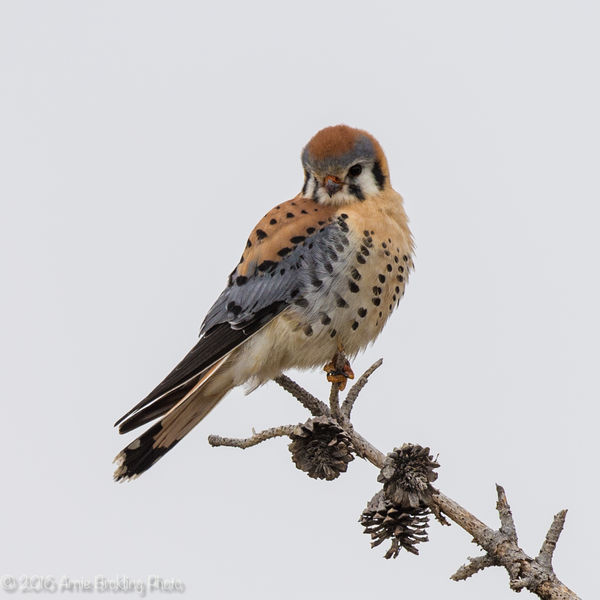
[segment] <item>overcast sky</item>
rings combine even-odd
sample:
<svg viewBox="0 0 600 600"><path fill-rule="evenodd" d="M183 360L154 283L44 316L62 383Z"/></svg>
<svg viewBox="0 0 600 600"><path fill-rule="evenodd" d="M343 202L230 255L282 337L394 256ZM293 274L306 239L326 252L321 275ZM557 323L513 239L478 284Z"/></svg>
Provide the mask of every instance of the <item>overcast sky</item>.
<svg viewBox="0 0 600 600"><path fill-rule="evenodd" d="M372 550L356 519L377 488L375 467L356 459L335 483L312 481L293 466L284 440L274 440L245 451L207 446L208 434L244 436L256 429L305 420L303 408L271 383L247 397L236 389L177 448L135 483L113 483L111 459L133 436L119 436L111 424L154 387L195 342L200 323L238 260L249 231L268 208L295 195L302 185L300 149L319 128L342 122L372 131L387 152L394 188L403 195L417 244L416 269L399 308L380 337L353 365L357 373L383 355L385 361L356 406L355 427L384 452L407 441L428 445L440 460L438 487L490 525L497 526L494 483L505 485L525 551L536 554L555 512L570 509L555 559L557 575L584 598L597 594L597 564L598 433L600 148L599 11L594 2L163 2L3 1L0 7L0 177L1 353L3 405L0 575L146 580L151 575L183 581L189 598L432 598L513 599L504 570L488 570L461 584L448 578L477 549L463 530L433 523L420 555L385 561L383 546ZM292 374L323 398L329 391L322 372Z"/></svg>

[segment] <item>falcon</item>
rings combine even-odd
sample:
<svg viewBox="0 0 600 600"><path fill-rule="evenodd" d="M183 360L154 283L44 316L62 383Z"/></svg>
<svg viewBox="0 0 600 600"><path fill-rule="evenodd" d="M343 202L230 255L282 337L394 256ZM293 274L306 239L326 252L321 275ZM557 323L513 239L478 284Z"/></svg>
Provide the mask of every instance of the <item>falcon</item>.
<svg viewBox="0 0 600 600"><path fill-rule="evenodd" d="M119 481L138 477L188 434L231 389L244 384L251 390L292 368L308 369L326 365L329 380L342 383L353 374L348 364L342 373L334 371L331 361L339 349L351 358L376 339L404 293L412 262L413 242L401 196L391 186L387 160L379 143L368 132L340 124L320 130L303 149L301 158L305 180L298 196L271 209L252 230L238 264L230 275L226 287L203 320L199 341L175 368L150 394L115 423L123 434L153 421L157 421L118 454L114 478Z"/></svg>

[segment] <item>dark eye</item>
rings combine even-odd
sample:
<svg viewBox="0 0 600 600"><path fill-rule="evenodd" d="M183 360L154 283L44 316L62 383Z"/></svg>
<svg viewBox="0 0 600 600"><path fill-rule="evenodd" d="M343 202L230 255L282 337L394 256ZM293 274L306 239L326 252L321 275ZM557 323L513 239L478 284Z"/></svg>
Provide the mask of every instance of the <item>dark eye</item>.
<svg viewBox="0 0 600 600"><path fill-rule="evenodd" d="M362 171L362 167L360 164L356 164L349 168L348 174L352 177L356 177L360 175Z"/></svg>

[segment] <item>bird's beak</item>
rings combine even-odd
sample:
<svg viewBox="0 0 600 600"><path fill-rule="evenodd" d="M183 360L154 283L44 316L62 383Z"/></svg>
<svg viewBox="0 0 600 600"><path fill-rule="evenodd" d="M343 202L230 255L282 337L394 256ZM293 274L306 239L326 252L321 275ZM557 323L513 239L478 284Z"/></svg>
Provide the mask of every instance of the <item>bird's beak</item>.
<svg viewBox="0 0 600 600"><path fill-rule="evenodd" d="M338 177L331 175L327 175L324 181L324 185L325 189L330 197L331 197L343 187L343 183Z"/></svg>

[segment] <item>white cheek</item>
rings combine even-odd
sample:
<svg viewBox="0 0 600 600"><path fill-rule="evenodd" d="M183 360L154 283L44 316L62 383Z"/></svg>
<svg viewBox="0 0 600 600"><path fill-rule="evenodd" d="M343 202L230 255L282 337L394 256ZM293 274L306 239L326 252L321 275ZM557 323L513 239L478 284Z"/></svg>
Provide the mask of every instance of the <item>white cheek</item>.
<svg viewBox="0 0 600 600"><path fill-rule="evenodd" d="M357 179L356 182L360 187L365 197L367 196L376 195L380 191L377 185L371 172L365 169Z"/></svg>

